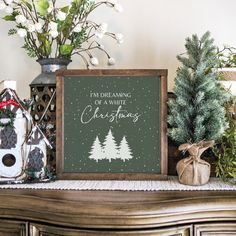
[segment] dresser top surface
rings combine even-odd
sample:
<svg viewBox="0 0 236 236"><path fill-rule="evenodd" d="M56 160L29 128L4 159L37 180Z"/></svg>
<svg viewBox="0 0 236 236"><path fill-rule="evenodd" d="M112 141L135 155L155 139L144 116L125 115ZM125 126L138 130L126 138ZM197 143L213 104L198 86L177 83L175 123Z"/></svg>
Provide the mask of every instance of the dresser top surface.
<svg viewBox="0 0 236 236"><path fill-rule="evenodd" d="M76 226L94 228L134 228L160 226L169 225L173 222L188 223L207 219L210 221L215 219L236 221L236 191L175 191L143 192L137 191L132 192L112 191L89 191L33 190L26 189L16 190L2 190L0 192L0 213L3 218L12 218L34 220L73 227Z"/></svg>

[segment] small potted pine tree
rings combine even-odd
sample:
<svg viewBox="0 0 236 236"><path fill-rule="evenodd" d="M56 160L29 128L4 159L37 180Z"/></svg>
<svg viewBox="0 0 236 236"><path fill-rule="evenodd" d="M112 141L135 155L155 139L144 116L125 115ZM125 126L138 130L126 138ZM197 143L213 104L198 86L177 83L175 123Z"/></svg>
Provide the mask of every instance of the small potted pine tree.
<svg viewBox="0 0 236 236"><path fill-rule="evenodd" d="M176 167L180 182L189 185L201 185L208 182L210 175L210 164L204 161L200 158L201 154L208 148L213 146L215 140L221 137L227 126L224 107L225 97L218 81L218 73L214 69L218 63L216 55L216 48L214 45L214 40L210 37L210 33L207 32L200 38L196 35L187 38L185 46L186 50L186 56L177 56L178 60L183 64L178 69L174 89L175 99L170 99L169 104L169 109L168 122L170 126L169 135L173 140L180 144L179 150L189 152L190 156L179 161Z"/></svg>

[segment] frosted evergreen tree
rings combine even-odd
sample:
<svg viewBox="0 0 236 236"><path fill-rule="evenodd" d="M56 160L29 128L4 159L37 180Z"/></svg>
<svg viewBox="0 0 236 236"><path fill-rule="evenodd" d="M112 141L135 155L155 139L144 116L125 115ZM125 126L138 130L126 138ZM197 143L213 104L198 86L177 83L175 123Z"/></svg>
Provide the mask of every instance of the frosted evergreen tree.
<svg viewBox="0 0 236 236"><path fill-rule="evenodd" d="M91 151L88 153L90 154L89 159L95 160L97 162L100 160L104 159L104 155L102 146L98 137L97 135L96 138L91 148Z"/></svg>
<svg viewBox="0 0 236 236"><path fill-rule="evenodd" d="M120 144L119 151L119 156L121 160L123 160L124 163L127 160L129 160L133 158L131 148L129 146L125 136L124 136Z"/></svg>
<svg viewBox="0 0 236 236"><path fill-rule="evenodd" d="M177 76L175 80L174 93L176 95L176 99L171 99L169 102L169 110L168 123L170 124L169 135L172 139L179 143L196 143L202 140L215 140L221 137L227 126L225 118L225 111L223 105L225 101L225 97L220 86L217 81L218 75L213 69L217 67L216 48L214 45L214 40L210 37L210 33L207 32L199 39L197 35L193 35L192 38L187 38L185 46L187 56L177 56L178 60L183 64L177 71Z"/></svg>
<svg viewBox="0 0 236 236"><path fill-rule="evenodd" d="M118 150L116 142L112 133L111 129L110 129L106 137L105 138L103 151L104 153L104 158L108 160L109 160L110 163L112 159L116 159L119 158L118 154Z"/></svg>

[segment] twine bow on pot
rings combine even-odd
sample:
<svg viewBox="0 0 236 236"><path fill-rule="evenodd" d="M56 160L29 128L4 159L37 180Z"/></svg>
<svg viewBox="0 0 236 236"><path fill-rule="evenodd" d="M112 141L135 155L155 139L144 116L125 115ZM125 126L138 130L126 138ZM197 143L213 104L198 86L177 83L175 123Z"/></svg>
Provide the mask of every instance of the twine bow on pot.
<svg viewBox="0 0 236 236"><path fill-rule="evenodd" d="M210 164L200 158L203 152L214 145L214 141L201 141L198 143L191 144L187 143L183 144L179 146L179 150L182 151L188 151L190 155L190 156L178 162L177 166L177 170L179 177L180 182L184 184L195 185L199 185L203 184L207 182L209 178L206 181L206 176L210 176Z"/></svg>

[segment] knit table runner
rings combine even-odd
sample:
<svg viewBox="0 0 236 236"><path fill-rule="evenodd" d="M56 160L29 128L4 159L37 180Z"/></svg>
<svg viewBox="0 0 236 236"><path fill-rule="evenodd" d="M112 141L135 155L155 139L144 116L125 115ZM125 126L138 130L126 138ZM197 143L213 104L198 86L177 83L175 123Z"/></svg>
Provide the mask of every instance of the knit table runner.
<svg viewBox="0 0 236 236"><path fill-rule="evenodd" d="M236 185L229 184L223 182L217 178L211 178L208 184L201 186L187 186L179 183L177 177L169 176L168 180L162 181L104 181L87 181L83 180L79 181L79 180L73 181L75 180L58 180L54 182L45 183L23 184L14 184L0 185L0 189L35 189L58 190L105 190L110 191L114 190L127 191L236 191Z"/></svg>

